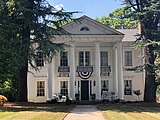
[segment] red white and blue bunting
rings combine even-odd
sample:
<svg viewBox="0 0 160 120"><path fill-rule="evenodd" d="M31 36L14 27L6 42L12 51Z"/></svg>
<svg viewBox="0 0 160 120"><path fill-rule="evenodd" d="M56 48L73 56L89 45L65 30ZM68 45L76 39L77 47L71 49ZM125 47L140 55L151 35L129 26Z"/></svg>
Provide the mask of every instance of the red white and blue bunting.
<svg viewBox="0 0 160 120"><path fill-rule="evenodd" d="M92 73L93 72L78 72L79 77L81 77L83 79L87 79L91 77Z"/></svg>

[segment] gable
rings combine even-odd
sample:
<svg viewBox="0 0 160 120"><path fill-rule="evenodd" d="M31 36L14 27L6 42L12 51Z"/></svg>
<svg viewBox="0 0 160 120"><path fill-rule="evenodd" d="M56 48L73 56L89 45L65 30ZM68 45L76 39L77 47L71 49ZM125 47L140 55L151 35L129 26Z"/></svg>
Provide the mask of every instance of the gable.
<svg viewBox="0 0 160 120"><path fill-rule="evenodd" d="M120 32L110 28L104 25L103 25L100 23L86 16L81 16L83 17L80 17L78 22L76 22L74 21L64 26L63 28L67 31L72 34L79 35L122 35L124 34Z"/></svg>

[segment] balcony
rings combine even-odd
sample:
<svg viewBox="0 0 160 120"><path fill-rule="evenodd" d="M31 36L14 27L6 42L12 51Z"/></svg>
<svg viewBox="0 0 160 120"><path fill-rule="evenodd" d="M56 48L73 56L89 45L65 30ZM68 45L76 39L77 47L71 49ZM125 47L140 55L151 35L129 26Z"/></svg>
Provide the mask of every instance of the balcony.
<svg viewBox="0 0 160 120"><path fill-rule="evenodd" d="M93 72L93 66L77 66L77 72Z"/></svg>
<svg viewBox="0 0 160 120"><path fill-rule="evenodd" d="M109 66L101 66L101 72L111 72L111 67Z"/></svg>
<svg viewBox="0 0 160 120"><path fill-rule="evenodd" d="M70 67L68 66L59 66L58 68L58 72L70 72Z"/></svg>

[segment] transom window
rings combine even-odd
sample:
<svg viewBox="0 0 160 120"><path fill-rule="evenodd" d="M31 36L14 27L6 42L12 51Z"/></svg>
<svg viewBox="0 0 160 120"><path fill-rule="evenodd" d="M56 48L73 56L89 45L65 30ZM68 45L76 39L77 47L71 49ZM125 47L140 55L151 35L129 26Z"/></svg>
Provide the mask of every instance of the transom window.
<svg viewBox="0 0 160 120"><path fill-rule="evenodd" d="M100 53L101 65L102 66L108 66L108 51L101 51Z"/></svg>
<svg viewBox="0 0 160 120"><path fill-rule="evenodd" d="M124 65L127 66L132 66L132 51L124 51Z"/></svg>
<svg viewBox="0 0 160 120"><path fill-rule="evenodd" d="M109 89L109 85L108 80L102 80L101 83L101 94L103 94L103 92L107 92Z"/></svg>
<svg viewBox="0 0 160 120"><path fill-rule="evenodd" d="M60 91L61 89L60 93L63 95L68 95L68 81L61 81L60 84Z"/></svg>
<svg viewBox="0 0 160 120"><path fill-rule="evenodd" d="M88 51L80 51L79 54L79 66L90 66L90 52Z"/></svg>
<svg viewBox="0 0 160 120"><path fill-rule="evenodd" d="M132 95L132 81L130 80L124 80L124 95Z"/></svg>
<svg viewBox="0 0 160 120"><path fill-rule="evenodd" d="M45 96L45 81L37 81L37 96Z"/></svg>
<svg viewBox="0 0 160 120"><path fill-rule="evenodd" d="M68 66L68 52L64 51L66 52L61 52L60 57L60 66Z"/></svg>
<svg viewBox="0 0 160 120"><path fill-rule="evenodd" d="M37 52L36 62L36 66L39 67L40 67L44 66L43 53L41 52Z"/></svg>

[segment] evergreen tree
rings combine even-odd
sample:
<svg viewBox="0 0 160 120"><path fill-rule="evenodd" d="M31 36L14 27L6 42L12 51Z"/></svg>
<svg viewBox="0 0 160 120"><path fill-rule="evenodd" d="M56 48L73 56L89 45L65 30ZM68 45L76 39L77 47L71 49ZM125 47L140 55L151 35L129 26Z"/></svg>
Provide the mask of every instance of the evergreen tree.
<svg viewBox="0 0 160 120"><path fill-rule="evenodd" d="M156 90L157 86L156 81L156 74L157 68L155 63L156 59L156 56L158 59L159 55L159 45L154 43L157 42L159 43L160 39L160 31L158 30L160 19L160 1L158 0L125 0L123 1L127 8L130 8L134 10L132 14L132 15L136 16L138 21L139 21L139 26L140 30L139 37L136 42L136 45L140 47L145 47L145 66L144 64L145 72L145 82L144 101L147 102L156 102Z"/></svg>
<svg viewBox="0 0 160 120"><path fill-rule="evenodd" d="M107 16L103 16L100 18L96 18L96 20L103 24L104 24L114 29L130 29L137 28L137 20L134 20L136 19L132 16L130 16L130 14L132 11L131 9L127 9L126 11L125 7L121 7L123 8L118 8L112 12Z"/></svg>
<svg viewBox="0 0 160 120"><path fill-rule="evenodd" d="M12 68L14 65L17 71L19 86L18 100L21 101L27 101L27 82L28 62L33 68L38 69L36 65L34 63L38 57L37 52L41 52L43 57L44 61L49 62L51 62L52 59L55 54L60 51L63 50L64 44L62 43L60 44L54 43L54 35L68 35L68 33L61 27L60 27L63 22L65 22L73 18L72 17L73 12L64 12L62 8L58 10L52 6L45 0L0 0L0 1L4 7L0 7L0 24L3 28L4 29L0 29L0 34L3 38L4 39L0 39L0 42L4 40L7 44L11 43L11 49L8 45L8 50L12 50L10 54L13 58L17 65L9 64L7 65L11 65ZM6 55L4 59L9 59ZM6 11L5 17L1 17L3 16ZM7 51L5 47L4 49L5 52ZM7 54L6 53L3 54L5 55ZM55 27L50 27L53 26Z"/></svg>

